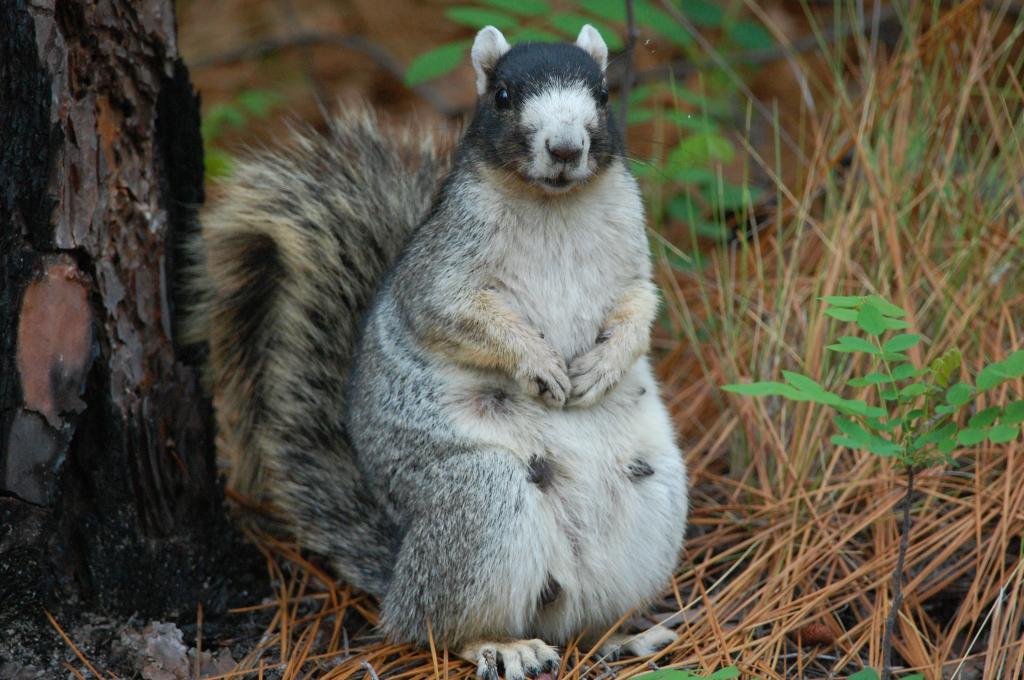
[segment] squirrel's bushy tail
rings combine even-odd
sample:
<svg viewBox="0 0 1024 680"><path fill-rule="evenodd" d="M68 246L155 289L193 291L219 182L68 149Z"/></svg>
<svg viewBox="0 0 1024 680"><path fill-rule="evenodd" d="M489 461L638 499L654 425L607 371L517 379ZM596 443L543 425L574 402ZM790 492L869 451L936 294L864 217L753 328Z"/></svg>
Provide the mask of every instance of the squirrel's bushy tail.
<svg viewBox="0 0 1024 680"><path fill-rule="evenodd" d="M194 258L196 270L190 278L194 307L186 325L187 340L209 343L208 375L217 412L219 448L230 463L228 487L256 503L269 502L305 546L330 558L341 575L356 586L380 595L386 589L395 548L395 533L364 487L344 425L346 382L361 319L380 279L428 208L447 158L438 156L430 138L413 142L410 134L386 136L371 113L361 109L332 121L328 134L298 133L288 149L260 153L239 165L213 209L205 215Z"/></svg>

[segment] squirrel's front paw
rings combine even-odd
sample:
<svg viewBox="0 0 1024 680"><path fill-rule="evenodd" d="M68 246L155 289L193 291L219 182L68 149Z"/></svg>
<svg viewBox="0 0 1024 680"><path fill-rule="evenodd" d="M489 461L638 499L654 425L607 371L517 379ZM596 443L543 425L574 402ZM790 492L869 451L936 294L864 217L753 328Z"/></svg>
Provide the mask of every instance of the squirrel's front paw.
<svg viewBox="0 0 1024 680"><path fill-rule="evenodd" d="M564 359L552 348L546 348L543 352L537 354L533 360L525 362L516 373L515 378L527 393L535 397L540 397L549 405L555 407L563 407L570 393L571 385Z"/></svg>
<svg viewBox="0 0 1024 680"><path fill-rule="evenodd" d="M538 639L503 642L480 641L468 645L460 651L459 655L477 666L477 677L483 680L499 680L499 667L503 668L505 680L522 680L536 677L543 673L553 673L559 666L560 658L555 649Z"/></svg>
<svg viewBox="0 0 1024 680"><path fill-rule="evenodd" d="M571 386L569 406L587 407L596 403L621 380L626 368L620 361L616 361L614 355L606 350L607 345L598 345L596 348L579 356L571 362L568 370Z"/></svg>

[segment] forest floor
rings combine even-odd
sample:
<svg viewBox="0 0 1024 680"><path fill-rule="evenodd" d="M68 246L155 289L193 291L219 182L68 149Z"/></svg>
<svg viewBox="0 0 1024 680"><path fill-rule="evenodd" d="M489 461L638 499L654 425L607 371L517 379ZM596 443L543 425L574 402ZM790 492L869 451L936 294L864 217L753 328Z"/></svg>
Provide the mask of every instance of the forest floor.
<svg viewBox="0 0 1024 680"><path fill-rule="evenodd" d="M820 296L880 294L908 311L907 321L926 341L908 352L910 362L923 367L952 347L964 356L959 378L970 383L984 364L1003 359L1024 345L1024 141L1020 15L992 2L943 3L935 14L886 11L877 31L817 31L815 49L781 51L751 67L685 69L666 97L635 101L646 111L629 130L631 149L649 204L657 275L666 303L654 337L657 369L691 469L690 525L682 562L660 601L623 619L622 630L638 630L661 621L677 627L679 639L650 658L611 660L575 643L564 648L561 677L627 679L661 667L707 673L734 665L743 678L839 678L880 663L884 623L889 610L906 478L894 461L833 444L832 414L818 403L752 399L720 391L723 384L778 379L783 369L802 372L834 387L870 370L866 359L831 353L825 347L846 328L825 314ZM444 3L389 0L225 0L216 3L182 0L178 5L181 48L207 109L233 121L208 141L216 161L228 164L245 146L280 139L289 119L320 121L317 100L366 100L395 119L452 130L472 102L472 75L466 63L430 84L432 104L363 52L286 39L304 31L363 37L405 65L426 50L473 34L444 18ZM168 621L81 619L63 629L60 615L53 620L49 663L66 661L68 677L211 678L469 678L474 670L444 649L390 644L373 631L379 613L373 599L335 581L317 561L288 544L265 538L258 541L267 563L266 592L232 603L229 611ZM914 671L928 678L1021 678L1024 672L1024 490L1020 437L1008 443L976 442L953 451L951 463L926 467L916 478L904 602L894 638L897 678ZM752 188L741 208L696 202L702 220L727 228L727 239L696 237L672 207L691 190L665 158L686 143L688 130L665 124L687 90L739 75L720 119L735 154L724 154L711 173ZM801 3L734 3L795 46L813 30ZM644 73L687 57L642 25L636 67ZM1024 397L1024 380L1008 381L964 416ZM827 28L833 3L811 4ZM870 390L846 387L846 393L877 403Z"/></svg>

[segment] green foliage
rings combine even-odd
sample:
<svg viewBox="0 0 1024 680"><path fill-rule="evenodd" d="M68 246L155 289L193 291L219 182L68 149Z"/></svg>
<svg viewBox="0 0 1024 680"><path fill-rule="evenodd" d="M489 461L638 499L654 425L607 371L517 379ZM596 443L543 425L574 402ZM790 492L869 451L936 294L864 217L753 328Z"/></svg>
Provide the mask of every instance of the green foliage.
<svg viewBox="0 0 1024 680"><path fill-rule="evenodd" d="M417 57L408 67L405 75L406 83L412 86L442 76L457 67L463 60L468 51L470 43L465 40L440 46Z"/></svg>
<svg viewBox="0 0 1024 680"><path fill-rule="evenodd" d="M273 92L262 90L244 90L231 101L211 106L204 113L201 123L201 132L204 143L204 173L207 181L227 176L233 171L233 161L230 155L220 147L219 143L226 132L243 128L255 119L264 119L280 101L280 96Z"/></svg>
<svg viewBox="0 0 1024 680"><path fill-rule="evenodd" d="M798 373L782 371L785 382L758 382L723 386L725 391L752 396L777 396L799 402L815 402L838 410L834 420L838 433L830 439L835 445L874 453L882 457L892 457L909 466L927 465L942 460L952 463L951 452L957 448L975 446L987 440L994 444L1005 444L1019 437L1024 419L1024 399L1001 406L988 406L965 418L962 412L987 392L1009 380L1024 377L1024 350L1018 350L1002 361L990 364L980 370L974 385L967 382L950 383L963 369L961 352L952 347L925 367L916 367L904 352L923 341L918 333L895 332L907 327L905 310L878 296L829 296L821 299L829 306L825 314L856 327L863 335L841 335L828 349L837 353L869 355L872 365L871 371L846 383L848 387L876 390L879 406L871 405L863 399L848 399L821 386L817 381Z"/></svg>
<svg viewBox="0 0 1024 680"><path fill-rule="evenodd" d="M732 666L722 668L707 675L699 674L692 671L676 669L661 669L638 676L638 679L649 680L729 680L740 677L740 673L737 667Z"/></svg>
<svg viewBox="0 0 1024 680"><path fill-rule="evenodd" d="M867 668L848 676L848 680L879 680L879 676L877 671L871 668ZM904 676L900 680L924 680L924 674L916 673Z"/></svg>

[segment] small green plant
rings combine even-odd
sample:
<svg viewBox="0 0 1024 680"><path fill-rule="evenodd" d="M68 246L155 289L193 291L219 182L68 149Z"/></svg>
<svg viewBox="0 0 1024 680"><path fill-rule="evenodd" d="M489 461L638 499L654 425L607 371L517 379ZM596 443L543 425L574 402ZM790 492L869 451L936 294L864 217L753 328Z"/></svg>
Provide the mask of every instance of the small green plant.
<svg viewBox="0 0 1024 680"><path fill-rule="evenodd" d="M867 668L848 676L848 680L879 680L879 676L877 671L871 668ZM916 673L904 676L899 680L924 680L924 674Z"/></svg>
<svg viewBox="0 0 1024 680"><path fill-rule="evenodd" d="M667 668L658 670L638 676L638 679L649 680L729 680L741 677L737 666L729 666L722 668L707 675L699 674L693 671Z"/></svg>
<svg viewBox="0 0 1024 680"><path fill-rule="evenodd" d="M987 440L993 444L1005 444L1019 437L1024 419L1024 400L974 409L966 422L962 412L976 405L981 396L1009 380L1024 377L1024 350L1015 351L1002 361L988 364L975 376L974 383L953 380L965 372L960 350L951 347L924 367L915 365L905 352L922 341L920 334L910 333L905 310L878 296L829 296L821 299L828 305L825 314L842 322L855 325L860 334L840 336L828 349L837 353L868 356L872 370L862 376L848 380L844 387L870 389L877 392L876 399L851 398L825 388L817 381L800 373L782 371L784 382L757 382L723 386L724 391L753 396L778 397L798 402L812 402L837 410L834 420L838 433L831 438L832 444L855 450L865 450L882 457L895 459L906 468L907 484L903 502L903 522L897 564L893 574L893 601L884 630L882 680L891 678L891 642L896 619L902 603L902 574L911 530L910 509L916 470L939 463L957 464L950 454L957 448L977 445ZM878 676L856 674L857 680L867 680ZM870 668L861 673L875 673Z"/></svg>

